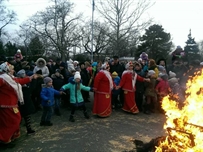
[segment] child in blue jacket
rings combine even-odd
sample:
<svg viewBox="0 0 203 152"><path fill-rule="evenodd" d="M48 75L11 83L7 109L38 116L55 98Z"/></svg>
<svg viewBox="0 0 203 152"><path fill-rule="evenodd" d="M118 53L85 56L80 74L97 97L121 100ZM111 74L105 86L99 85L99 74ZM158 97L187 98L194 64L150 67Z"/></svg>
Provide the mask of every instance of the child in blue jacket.
<svg viewBox="0 0 203 152"><path fill-rule="evenodd" d="M62 86L61 90L63 91L69 89L70 91L70 96L71 110L71 114L69 120L69 121L73 122L75 121L74 116L75 111L77 107L82 107L84 115L86 119L89 119L89 116L87 112L83 97L82 96L81 90L88 91L93 90L89 87L84 86L81 82L81 77L79 72L76 72L74 76L74 79L70 79L70 82L67 84L63 86Z"/></svg>
<svg viewBox="0 0 203 152"><path fill-rule="evenodd" d="M120 106L119 101L119 100L118 97L119 99L120 89L116 90L117 89L113 89L112 92L112 109L116 109ZM114 71L112 74L112 77L114 82L116 86L118 86L120 82L120 77L119 77L117 72Z"/></svg>
<svg viewBox="0 0 203 152"><path fill-rule="evenodd" d="M53 124L51 122L51 117L53 112L53 108L55 104L54 97L55 95L59 95L63 93L62 91L60 92L54 89L52 85L52 81L53 82L51 78L50 77L46 77L45 79L44 77L44 85L42 86L42 90L40 96L41 94L41 104L43 107L43 113L41 119L40 126L52 126Z"/></svg>

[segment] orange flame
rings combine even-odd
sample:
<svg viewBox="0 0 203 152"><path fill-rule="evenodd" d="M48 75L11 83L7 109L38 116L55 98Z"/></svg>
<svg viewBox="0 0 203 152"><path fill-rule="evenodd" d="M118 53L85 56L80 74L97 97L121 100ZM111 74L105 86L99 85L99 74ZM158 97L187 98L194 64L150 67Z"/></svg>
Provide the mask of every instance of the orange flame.
<svg viewBox="0 0 203 152"><path fill-rule="evenodd" d="M167 130L168 135L165 141L161 143L157 148L156 146L156 152L203 152L203 90L202 92L203 84L203 71L199 71L201 72L196 73L196 75L188 81L186 85L187 87L186 94L187 94L186 98L184 102L184 107L180 108L177 102L173 100L171 100L168 95L163 99L162 103L162 107L166 113L165 112L166 118L166 122L164 125L164 129Z"/></svg>

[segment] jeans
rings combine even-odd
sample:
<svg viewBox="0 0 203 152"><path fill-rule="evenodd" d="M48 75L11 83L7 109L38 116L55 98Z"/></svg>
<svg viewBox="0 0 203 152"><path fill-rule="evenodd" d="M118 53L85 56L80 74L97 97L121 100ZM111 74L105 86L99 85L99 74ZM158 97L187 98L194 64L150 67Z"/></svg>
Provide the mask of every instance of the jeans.
<svg viewBox="0 0 203 152"><path fill-rule="evenodd" d="M60 109L60 100L61 102L60 98L61 97L55 97L55 109Z"/></svg>
<svg viewBox="0 0 203 152"><path fill-rule="evenodd" d="M43 113L41 118L41 122L46 122L50 121L53 113L53 106L45 107L44 105L43 109Z"/></svg>

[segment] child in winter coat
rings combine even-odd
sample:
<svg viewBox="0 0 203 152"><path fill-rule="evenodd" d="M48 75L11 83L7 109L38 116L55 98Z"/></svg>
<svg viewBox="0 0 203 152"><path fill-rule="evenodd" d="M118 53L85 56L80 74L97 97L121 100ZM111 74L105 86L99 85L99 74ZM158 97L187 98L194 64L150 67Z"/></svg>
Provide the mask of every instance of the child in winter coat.
<svg viewBox="0 0 203 152"><path fill-rule="evenodd" d="M158 104L157 106L159 107L157 107L159 111L159 112L163 113L163 109L161 108L161 104L164 97L168 95L169 95L170 91L170 87L168 82L168 78L167 74L161 73L159 75L159 81L155 88L157 93L157 98Z"/></svg>
<svg viewBox="0 0 203 152"><path fill-rule="evenodd" d="M71 114L69 120L69 121L73 122L75 121L74 116L75 111L77 107L82 107L84 115L86 119L89 119L89 116L87 112L83 97L82 96L81 90L83 90L88 91L93 90L89 87L84 86L81 82L81 77L79 72L75 72L74 79L70 79L70 82L67 84L63 86L62 85L61 91L64 91L68 89L70 90L70 96L71 110Z"/></svg>
<svg viewBox="0 0 203 152"><path fill-rule="evenodd" d="M120 89L115 90L117 89L113 89L112 92L112 109L117 108L119 105L118 101L119 103L118 97L120 93ZM114 82L116 86L118 86L120 82L120 77L119 77L117 72L114 71L112 74L112 77Z"/></svg>
<svg viewBox="0 0 203 152"><path fill-rule="evenodd" d="M144 113L146 114L150 114L150 113L155 111L156 108L157 96L155 89L156 81L156 74L154 70L149 70L147 74L147 77L150 78L150 82L145 83L145 94L144 92L146 103L145 101L144 108Z"/></svg>
<svg viewBox="0 0 203 152"><path fill-rule="evenodd" d="M24 119L26 128L27 130L27 135L30 135L35 133L35 130L32 129L31 124L31 117L30 115L35 112L35 108L33 103L31 99L31 90L35 88L33 87L35 86L29 85L33 83L30 83L30 84L26 84L22 85L22 89L23 95L24 103L23 105L19 104L19 107L21 115ZM22 69L23 70L21 70L17 73L17 77L22 78L26 77L26 71Z"/></svg>
<svg viewBox="0 0 203 152"><path fill-rule="evenodd" d="M40 126L52 126L53 124L51 123L51 119L53 111L53 107L55 103L54 101L54 97L55 95L59 95L63 93L62 91L60 92L54 89L52 85L52 79L50 77L46 77L45 79L44 77L44 83L40 96L41 94L41 103L43 107L43 113L41 119Z"/></svg>
<svg viewBox="0 0 203 152"><path fill-rule="evenodd" d="M64 84L64 79L63 75L60 74L60 69L56 69L54 74L51 75L51 77L53 81L53 85L54 89L59 91ZM61 97L56 95L54 98L55 98L55 105L54 110L56 115L59 116L61 115L60 110L60 105Z"/></svg>
<svg viewBox="0 0 203 152"><path fill-rule="evenodd" d="M179 107L182 107L183 105L184 99L185 101L184 93L184 89L180 86L179 81L178 77L177 79L175 73L171 71L169 72L169 76L170 76L168 81L171 89L172 96L175 101L179 102Z"/></svg>

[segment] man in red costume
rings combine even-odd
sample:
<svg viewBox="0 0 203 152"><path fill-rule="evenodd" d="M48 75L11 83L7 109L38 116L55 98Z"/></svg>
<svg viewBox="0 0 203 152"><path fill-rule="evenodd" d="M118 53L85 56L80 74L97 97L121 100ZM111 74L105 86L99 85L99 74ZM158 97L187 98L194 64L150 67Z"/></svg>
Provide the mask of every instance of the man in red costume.
<svg viewBox="0 0 203 152"><path fill-rule="evenodd" d="M20 104L24 104L23 98L22 89L21 85L29 83L32 79L32 78L37 77L34 75L30 77L26 77L22 79L14 78L10 75L9 74L9 65L6 61L0 65L0 115L0 148L5 148L12 147L15 145L10 142L13 140L19 137L20 136L20 132L19 128L20 126L21 116L18 107L18 102L20 102Z"/></svg>
<svg viewBox="0 0 203 152"><path fill-rule="evenodd" d="M122 109L127 112L133 113L134 114L139 113L139 111L136 105L135 98L135 94L136 88L135 83L136 85L136 81L142 81L140 82L147 81L151 81L148 79L143 78L136 74L133 70L133 64L132 62L128 62L126 65L126 70L123 72L119 86L116 88L122 88L124 91L124 104Z"/></svg>
<svg viewBox="0 0 203 152"><path fill-rule="evenodd" d="M109 73L110 67L108 63L104 63L101 68L102 68L97 74L94 80L94 89L95 93L94 100L93 111L93 115L96 115L100 117L106 117L110 116L111 112L112 112L111 105L111 93L114 86L112 78L110 72Z"/></svg>

